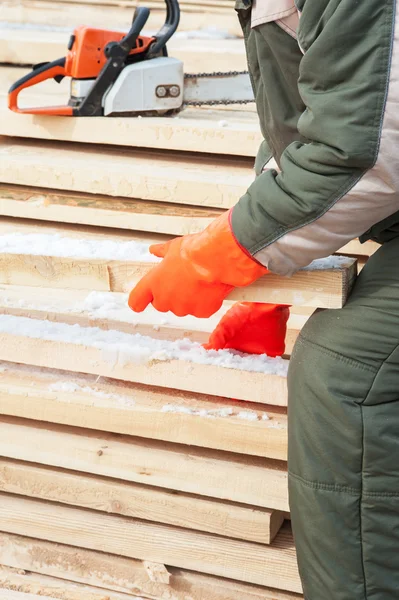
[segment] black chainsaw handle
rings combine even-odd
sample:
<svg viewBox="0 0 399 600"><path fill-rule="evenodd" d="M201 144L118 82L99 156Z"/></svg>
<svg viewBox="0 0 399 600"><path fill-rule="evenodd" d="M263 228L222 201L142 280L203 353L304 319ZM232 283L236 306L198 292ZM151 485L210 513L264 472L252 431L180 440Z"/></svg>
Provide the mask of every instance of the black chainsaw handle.
<svg viewBox="0 0 399 600"><path fill-rule="evenodd" d="M150 48L147 56L150 58L159 54L165 47L167 42L175 32L178 26L180 19L180 9L178 0L165 0L167 9L166 20L164 24L155 37L155 41Z"/></svg>

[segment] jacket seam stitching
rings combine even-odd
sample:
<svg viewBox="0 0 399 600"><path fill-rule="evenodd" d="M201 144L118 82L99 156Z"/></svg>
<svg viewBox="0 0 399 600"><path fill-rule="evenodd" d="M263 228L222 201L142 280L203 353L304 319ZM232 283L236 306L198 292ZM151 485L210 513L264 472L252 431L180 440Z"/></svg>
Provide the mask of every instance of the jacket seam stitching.
<svg viewBox="0 0 399 600"><path fill-rule="evenodd" d="M363 408L360 404L361 431L362 439L361 437L362 443L361 468L361 475L360 484L361 486L359 504L359 526L361 565L363 578L364 596L365 600L367 600L367 584L366 577L364 556L363 541L363 489L364 485L363 481L364 473L365 452L364 445L364 423Z"/></svg>
<svg viewBox="0 0 399 600"><path fill-rule="evenodd" d="M381 366L375 368L367 364L362 362L346 356L328 348L320 344L316 343L312 341L307 338L301 333L297 343L305 343L313 347L330 356L336 357L336 358L345 363L373 373L374 373L376 377Z"/></svg>
<svg viewBox="0 0 399 600"><path fill-rule="evenodd" d="M317 482L309 480L298 475L289 470L289 476L297 480L308 487L314 489L319 489L325 491L337 492L346 494L351 495L359 495L360 490L346 486L341 485L337 484L330 484L321 482Z"/></svg>

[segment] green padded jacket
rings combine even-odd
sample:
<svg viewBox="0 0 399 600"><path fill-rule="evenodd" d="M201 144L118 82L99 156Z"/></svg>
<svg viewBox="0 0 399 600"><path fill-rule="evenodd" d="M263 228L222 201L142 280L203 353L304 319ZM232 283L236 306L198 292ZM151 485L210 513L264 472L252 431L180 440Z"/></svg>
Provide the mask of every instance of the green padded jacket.
<svg viewBox="0 0 399 600"><path fill-rule="evenodd" d="M399 4L394 0L295 0L256 0L238 0L236 4L246 39L248 59L264 139L257 161L258 176L232 211L232 227L238 242L256 259L270 270L283 275L290 275L313 260L331 254L356 237L383 242L399 235ZM271 154L276 159L276 169L264 165Z"/></svg>

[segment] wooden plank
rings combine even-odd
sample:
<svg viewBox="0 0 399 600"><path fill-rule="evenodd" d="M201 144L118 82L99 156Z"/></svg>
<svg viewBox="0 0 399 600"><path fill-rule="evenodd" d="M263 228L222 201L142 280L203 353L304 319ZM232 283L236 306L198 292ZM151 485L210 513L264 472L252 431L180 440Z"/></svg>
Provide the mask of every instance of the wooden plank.
<svg viewBox="0 0 399 600"><path fill-rule="evenodd" d="M64 257L34 254L0 253L0 283L10 285L22 285L47 287L65 289L126 292L133 288L153 267L155 263L134 261L119 261L103 259ZM347 263L340 268L334 269L304 270L298 271L292 278L286 278L273 274L269 274L261 278L250 286L233 289L228 300L298 305L320 308L339 308L344 305L353 285L357 268L355 260L348 259Z"/></svg>
<svg viewBox="0 0 399 600"><path fill-rule="evenodd" d="M255 156L262 138L256 113L249 111L216 110L200 108L185 108L177 116L109 117L97 117L93 128L93 117L67 118L13 113L7 108L4 96L0 96L0 135L84 143L173 150L251 157ZM69 93L65 86L54 89L51 83L45 83L40 94L27 94L21 96L21 107L46 106L56 103L63 104L68 103ZM15 68L7 72L7 86L15 80ZM44 90L52 92L43 96Z"/></svg>
<svg viewBox="0 0 399 600"><path fill-rule="evenodd" d="M0 180L4 183L25 185L112 196L220 208L231 208L253 181L252 162L247 159L229 158L177 154L173 153L163 154L143 149L105 147L81 144L70 144L42 141L39 146L37 141L5 138L0 138ZM112 118L106 121L115 133L117 126ZM127 123L141 123L144 119L132 120ZM148 131L145 124L142 131Z"/></svg>
<svg viewBox="0 0 399 600"><path fill-rule="evenodd" d="M298 600L303 597L293 593L288 593L257 586L178 569L167 566L171 576L169 585L151 582L141 561L54 543L0 532L0 563L19 570L23 569L28 572L30 577L35 573L42 574L49 578L60 580L60 586L67 580L82 584L129 594L144 596L153 600L236 600Z"/></svg>
<svg viewBox="0 0 399 600"><path fill-rule="evenodd" d="M0 591L2 600L40 600L39 596L35 594L25 593L19 591L11 590L4 590L4 589ZM47 599L50 600L56 600L55 596Z"/></svg>
<svg viewBox="0 0 399 600"><path fill-rule="evenodd" d="M0 458L0 491L32 498L51 501L78 507L180 527L263 544L270 544L277 534L284 520L282 513L275 511L193 496L130 483L124 483L74 472L23 463Z"/></svg>
<svg viewBox="0 0 399 600"><path fill-rule="evenodd" d="M287 474L284 463L256 457L245 457L241 455L135 438L27 421L8 417L0 417L0 456L8 458L123 480L188 493L282 511L288 510Z"/></svg>
<svg viewBox="0 0 399 600"><path fill-rule="evenodd" d="M1 529L7 532L76 546L120 555L133 558L153 561L255 584L275 587L282 590L300 592L301 588L297 568L293 541L289 530L278 535L271 546L261 545L188 530L84 510L35 500L1 494L0 509Z"/></svg>
<svg viewBox="0 0 399 600"><path fill-rule="evenodd" d="M198 319L194 317L177 317L170 313L166 319L164 314L157 311L150 305L143 313L135 313L129 309L127 294L107 292L88 292L80 290L64 290L61 294L58 289L35 287L0 285L0 314L5 314L70 324L76 324L86 327L98 327L104 330L112 330L130 333L135 333L169 341L187 338L194 342L204 343L208 341L210 335L226 312L234 303L226 300L221 309L208 319ZM308 316L291 312L286 339L286 355L290 355L294 344Z"/></svg>
<svg viewBox="0 0 399 600"><path fill-rule="evenodd" d="M224 355L208 353L187 341L174 347L173 342L153 343L148 337L138 340L136 336L117 332L101 332L96 328L86 328L50 322L40 323L33 319L0 315L0 360L81 373L81 372L133 382L183 390L281 406L286 404L286 361L261 357L245 358L224 351ZM59 335L76 336L84 343L60 341ZM179 353L183 347L185 358Z"/></svg>
<svg viewBox="0 0 399 600"><path fill-rule="evenodd" d="M200 232L223 212L217 209L191 207L181 205L114 197L64 192L39 188L30 188L18 186L12 186L0 184L0 214L4 216L28 219L36 219L66 223L105 227L109 227L158 233L176 236Z"/></svg>
<svg viewBox="0 0 399 600"><path fill-rule="evenodd" d="M77 193L61 192L44 188L35 188L0 184L0 214L8 217L49 221L133 230L177 236L200 232L223 212L219 209L193 207L149 201ZM369 257L377 251L380 245L371 241L362 244L357 240L353 240L340 249L339 253L356 257L364 256Z"/></svg>
<svg viewBox="0 0 399 600"><path fill-rule="evenodd" d="M97 377L74 374L72 385L69 373L37 370L30 366L25 369L20 365L1 363L0 392L0 414L10 416L147 438L287 461L287 418L285 409L190 393L180 393L174 390L135 385L104 379L96 381Z"/></svg>
<svg viewBox="0 0 399 600"><path fill-rule="evenodd" d="M63 226L56 227L45 224L22 223L3 220L0 224L0 234L12 234L12 247L9 251L7 246L0 255L0 283L10 285L35 286L68 289L80 289L100 291L123 292L129 291L156 263L133 260L113 260L116 251L103 248L102 259L97 258L101 240L118 243L119 251L123 251L123 243L129 239L129 246L125 246L126 255L131 256L133 252L131 241L148 243L145 234L136 233L133 240L126 231L117 235L102 231L87 234L84 230ZM323 260L315 268L298 271L293 277L283 277L270 273L250 286L235 289L229 296L229 300L240 301L265 302L307 306L318 308L339 308L343 306L352 287L356 274L356 260L349 258L337 263L337 268L332 268L329 260L325 263L328 267L323 269ZM52 256L48 246L58 245L60 235L66 248L62 250L62 256ZM82 243L88 240L96 241L95 255L86 245L82 251ZM27 252L33 242L35 247L34 255ZM74 239L79 239L79 250L73 244ZM154 234L153 240L163 240ZM22 234L16 239L14 233ZM44 241L42 235L47 236Z"/></svg>
<svg viewBox="0 0 399 600"><path fill-rule="evenodd" d="M186 73L240 70L247 70L244 39L211 39L195 39L195 32L193 32L192 39L182 39L179 33L175 34L167 44L169 55L184 62L184 69ZM35 28L31 29L6 27L0 25L0 63L20 65L32 65L53 60L65 55L71 32ZM25 52L28 44L30 53Z"/></svg>
<svg viewBox="0 0 399 600"><path fill-rule="evenodd" d="M140 600L139 597L99 589L89 586L73 583L44 576L25 572L21 570L16 571L6 567L0 567L0 599L5 600L42 600L44 599L52 600Z"/></svg>
<svg viewBox="0 0 399 600"><path fill-rule="evenodd" d="M50 3L44 0L2 0L1 13L2 21L13 23L22 23L58 26L62 23L64 27L75 27L80 24L88 24L93 27L116 29L127 29L132 19L132 9L128 8L112 6L101 6L82 4L78 6L65 2ZM233 35L242 36L242 31L235 13L234 9L230 11L212 12L212 27ZM182 12L179 27L179 31L190 31L209 27L210 18L209 13L197 9L192 12L186 10ZM147 26L149 30L159 29L165 21L165 11L154 9L151 13L150 19Z"/></svg>
<svg viewBox="0 0 399 600"><path fill-rule="evenodd" d="M360 242L358 239L355 239L350 242L341 248L338 252L346 255L363 256L369 257L373 255L381 246L377 243L370 240L362 244Z"/></svg>

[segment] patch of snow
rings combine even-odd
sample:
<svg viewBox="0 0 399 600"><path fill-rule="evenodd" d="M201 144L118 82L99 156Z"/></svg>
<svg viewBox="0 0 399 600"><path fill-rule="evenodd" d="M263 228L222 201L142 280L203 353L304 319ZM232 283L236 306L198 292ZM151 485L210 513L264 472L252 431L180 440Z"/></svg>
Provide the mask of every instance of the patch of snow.
<svg viewBox="0 0 399 600"><path fill-rule="evenodd" d="M17 254L40 255L56 257L63 257L130 261L157 262L161 260L149 253L149 243L131 241L123 242L104 239L83 239L71 238L57 234L26 234L18 232L1 235L0 240L0 253L9 254Z"/></svg>
<svg viewBox="0 0 399 600"><path fill-rule="evenodd" d="M97 390L89 386L82 386L75 382L69 381L60 381L49 385L47 390L54 392L63 392L72 393L81 392L89 394L103 400L111 400L115 401L119 404L126 406L135 406L135 401L130 397L112 393L108 393Z"/></svg>
<svg viewBox="0 0 399 600"><path fill-rule="evenodd" d="M210 418L221 417L221 418L232 417L244 420L251 421L268 420L269 418L265 412L261 417L256 411L250 410L245 410L237 412L236 413L232 407L227 407L220 409L212 409L208 410L191 408L186 406L183 406L168 404L162 407L162 412L167 413L189 414L195 416Z"/></svg>
<svg viewBox="0 0 399 600"><path fill-rule="evenodd" d="M258 414L254 411L247 410L243 411L241 411L237 414L237 418L251 421L255 421L259 420Z"/></svg>
<svg viewBox="0 0 399 600"><path fill-rule="evenodd" d="M303 269L308 271L321 270L334 269L338 269L343 267L351 263L351 259L347 257L343 256L331 255L331 256L324 258L314 260L312 263Z"/></svg>
<svg viewBox="0 0 399 600"><path fill-rule="evenodd" d="M95 327L88 328L77 325L70 325L7 315L0 315L0 331L19 336L67 343L92 347L104 352L104 358L111 360L116 364L125 365L129 363L149 363L157 361L182 360L198 364L219 366L230 369L236 369L286 377L288 368L288 361L281 358L271 358L264 355L251 355L225 350L215 350L207 351L199 344L186 339L171 341L162 340L136 334L130 334L113 330L105 330Z"/></svg>

